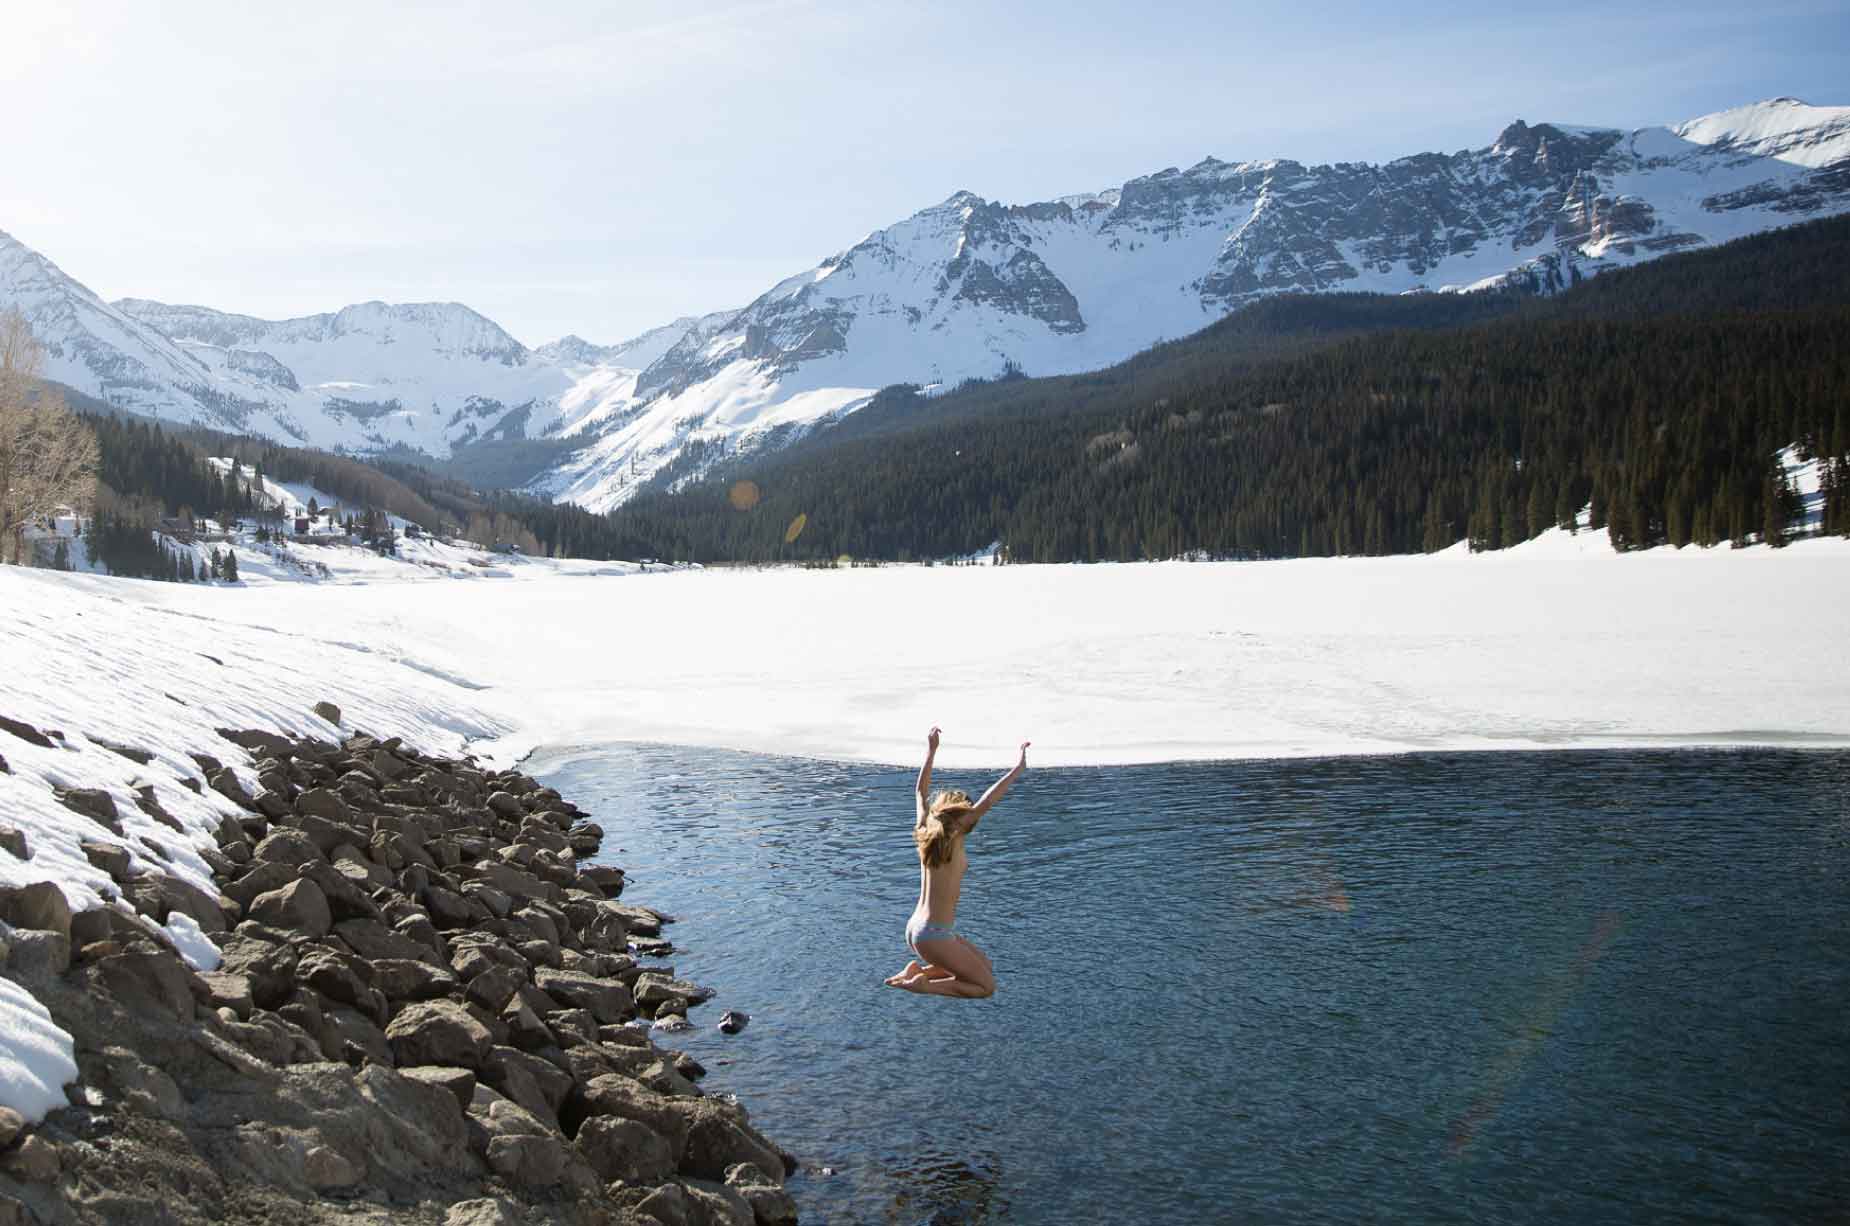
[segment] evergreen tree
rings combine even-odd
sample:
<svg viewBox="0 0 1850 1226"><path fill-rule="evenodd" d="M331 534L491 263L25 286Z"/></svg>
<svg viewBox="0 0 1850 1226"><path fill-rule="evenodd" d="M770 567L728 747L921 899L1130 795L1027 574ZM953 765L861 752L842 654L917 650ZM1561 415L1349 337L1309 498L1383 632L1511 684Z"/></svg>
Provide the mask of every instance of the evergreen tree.
<svg viewBox="0 0 1850 1226"><path fill-rule="evenodd" d="M1782 548L1787 542L1788 507L1791 500L1789 487L1782 466L1775 460L1764 481L1762 499L1762 540L1771 547Z"/></svg>

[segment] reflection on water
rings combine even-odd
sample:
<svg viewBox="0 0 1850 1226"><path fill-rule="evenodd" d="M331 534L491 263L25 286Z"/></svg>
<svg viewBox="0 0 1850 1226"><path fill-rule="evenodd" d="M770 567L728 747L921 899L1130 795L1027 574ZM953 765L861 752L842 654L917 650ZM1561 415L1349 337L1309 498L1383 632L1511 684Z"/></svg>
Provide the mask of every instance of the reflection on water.
<svg viewBox="0 0 1850 1226"><path fill-rule="evenodd" d="M959 928L994 959L1000 987L993 1000L950 1002L881 987L907 956L901 932L916 895L910 771L629 745L574 751L536 769L596 814L634 883L625 897L677 913L675 969L720 990L686 1045L806 1167L790 1184L808 1222L1421 1221L1833 1220L1850 1201L1850 1051L1843 1019L1850 974L1850 753L1765 751L1470 755L1030 772L975 835ZM719 1037L711 1024L728 1007L754 1015L741 1036ZM940 769L939 783L977 790L988 778Z"/></svg>

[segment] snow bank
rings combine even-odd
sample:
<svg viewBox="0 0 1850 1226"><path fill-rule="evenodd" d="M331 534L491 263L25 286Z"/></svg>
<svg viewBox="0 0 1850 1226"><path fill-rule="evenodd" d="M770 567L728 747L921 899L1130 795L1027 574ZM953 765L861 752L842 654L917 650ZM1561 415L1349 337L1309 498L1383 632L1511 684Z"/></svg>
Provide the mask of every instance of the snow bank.
<svg viewBox="0 0 1850 1226"><path fill-rule="evenodd" d="M63 1086L78 1076L71 1036L54 1023L47 1009L22 986L0 977L0 1106L10 1107L32 1123L42 1119L50 1110L65 1105Z"/></svg>
<svg viewBox="0 0 1850 1226"><path fill-rule="evenodd" d="M508 558L492 569L333 551L335 582L287 582L254 566L242 585L175 585L0 567L0 714L63 735L48 749L0 732L0 821L26 832L31 860L0 853L0 884L54 879L76 909L110 904L117 888L78 848L84 838L120 844L136 864L209 885L201 850L232 803L198 783L193 753L213 754L253 787L252 758L214 730L252 727L323 736L335 732L310 709L323 699L343 707L343 727L396 735L433 753L468 749L502 765L542 744L566 753L619 739L840 759L913 763L925 729L940 723L958 766L1001 765L1026 738L1037 766L1474 749L1763 744L1850 746L1850 665L1839 611L1850 606L1850 541L1809 539L1787 547L1613 553L1604 533L1552 532L1502 553L1253 563L679 570ZM44 1060L45 1032L10 1005L0 1040L0 1101L25 1111ZM123 836L59 805L54 787L103 788L117 803ZM146 786L184 828L180 835L141 812L135 789ZM168 935L199 966L211 959L210 944L181 924ZM409 582L461 572L500 575L468 582Z"/></svg>
<svg viewBox="0 0 1850 1226"><path fill-rule="evenodd" d="M237 591L34 576L46 591L137 594L136 607L161 606L168 625L211 625L211 635L258 632L274 663L244 654L234 668L255 677L270 667L292 678L294 697L267 708L300 721L313 698L332 697L369 728L491 737L476 748L507 760L535 746L649 740L853 760L910 761L919 729L942 723L963 753L998 762L1022 736L1035 740L1037 762L1072 764L1549 746L1850 742L1850 676L1838 625L1823 613L1850 598L1850 542L1804 540L1785 550L1665 549L1617 557L1603 534L1552 532L1503 553L1262 563L704 571L643 575L533 559L507 560L498 577L465 584L385 582L387 572L438 573L395 562L324 585L255 581ZM449 708L410 702L407 675L471 703L492 700L499 719L451 720ZM153 693L154 724L185 714Z"/></svg>

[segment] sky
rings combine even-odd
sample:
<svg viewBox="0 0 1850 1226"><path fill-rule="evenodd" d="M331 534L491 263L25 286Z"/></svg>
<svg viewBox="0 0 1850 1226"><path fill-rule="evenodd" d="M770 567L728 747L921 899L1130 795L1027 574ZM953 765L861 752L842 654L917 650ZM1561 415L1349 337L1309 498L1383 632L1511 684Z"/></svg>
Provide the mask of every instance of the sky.
<svg viewBox="0 0 1850 1226"><path fill-rule="evenodd" d="M1510 11L1481 3L1120 3L890 3L886 0L640 0L628 3L217 3L0 0L0 112L7 115L0 226L106 298L137 296L283 319L368 300L465 302L532 346L570 332L608 344L686 315L744 305L774 283L961 189L1011 204L1094 190L1203 158L1378 162L1416 152L1485 147L1511 119L1633 127L1671 122L1782 94L1820 105L1850 105L1850 5L1843 3L1558 3Z"/></svg>

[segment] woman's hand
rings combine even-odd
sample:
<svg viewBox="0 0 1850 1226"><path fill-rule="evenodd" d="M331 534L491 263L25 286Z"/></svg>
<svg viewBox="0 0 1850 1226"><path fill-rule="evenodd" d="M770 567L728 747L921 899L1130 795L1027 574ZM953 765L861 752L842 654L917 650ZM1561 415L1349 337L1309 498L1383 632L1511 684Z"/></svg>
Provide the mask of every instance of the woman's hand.
<svg viewBox="0 0 1850 1226"><path fill-rule="evenodd" d="M1023 741L1020 747L1020 757L1016 769L1019 771L1027 769L1026 754L1032 742Z"/></svg>
<svg viewBox="0 0 1850 1226"><path fill-rule="evenodd" d="M928 733L927 739L928 751L934 754L939 746L940 740L940 730L937 726L933 726Z"/></svg>

